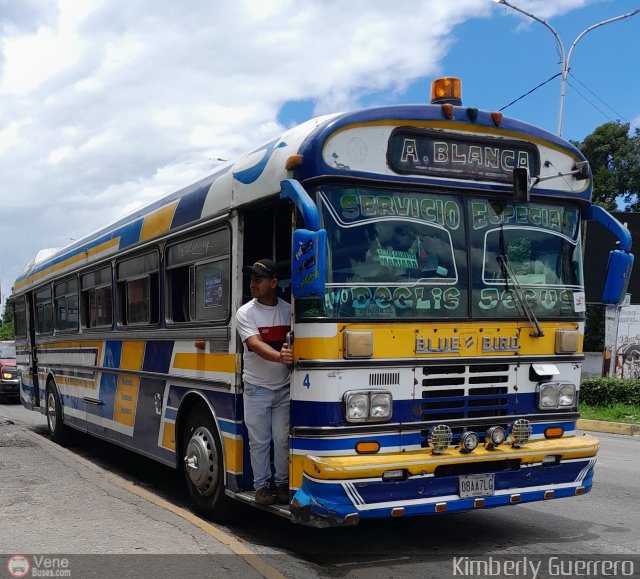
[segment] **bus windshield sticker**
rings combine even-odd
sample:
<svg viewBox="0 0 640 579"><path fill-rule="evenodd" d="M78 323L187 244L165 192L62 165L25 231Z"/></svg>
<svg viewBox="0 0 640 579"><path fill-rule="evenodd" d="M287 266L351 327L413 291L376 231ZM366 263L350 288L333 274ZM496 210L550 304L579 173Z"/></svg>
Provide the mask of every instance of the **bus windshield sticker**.
<svg viewBox="0 0 640 579"><path fill-rule="evenodd" d="M412 269L418 269L418 260L416 254L408 251L398 251L386 249L377 249L380 264L389 267L400 267Z"/></svg>

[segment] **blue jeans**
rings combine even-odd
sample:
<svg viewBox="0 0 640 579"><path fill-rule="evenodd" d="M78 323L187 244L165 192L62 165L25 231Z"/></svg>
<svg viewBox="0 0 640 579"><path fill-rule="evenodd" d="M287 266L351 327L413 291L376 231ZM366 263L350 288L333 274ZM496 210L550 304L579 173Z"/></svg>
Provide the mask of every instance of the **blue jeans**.
<svg viewBox="0 0 640 579"><path fill-rule="evenodd" d="M268 486L271 478L270 444L273 439L274 452L275 480L276 485L288 484L289 475L289 393L290 389L288 385L277 390L273 390L252 384L244 383L244 417L249 436L250 457L254 480L254 486L256 490Z"/></svg>

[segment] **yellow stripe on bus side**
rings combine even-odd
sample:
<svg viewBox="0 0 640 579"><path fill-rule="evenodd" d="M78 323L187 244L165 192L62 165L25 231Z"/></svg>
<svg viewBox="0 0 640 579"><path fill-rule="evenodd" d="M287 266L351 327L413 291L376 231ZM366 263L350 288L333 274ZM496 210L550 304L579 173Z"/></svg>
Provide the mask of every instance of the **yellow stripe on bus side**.
<svg viewBox="0 0 640 579"><path fill-rule="evenodd" d="M154 237L168 231L174 216L178 201L176 201L166 206L161 208L145 217L142 226L140 236L140 242Z"/></svg>
<svg viewBox="0 0 640 579"><path fill-rule="evenodd" d="M176 369L190 370L202 372L216 372L235 373L236 369L236 354L210 354L203 352L198 353L176 353L173 366Z"/></svg>
<svg viewBox="0 0 640 579"><path fill-rule="evenodd" d="M231 438L223 436L223 440L225 457L225 464L226 470L235 473L241 473L243 470L243 443L242 439Z"/></svg>
<svg viewBox="0 0 640 579"><path fill-rule="evenodd" d="M166 448L170 450L175 451L175 423L171 423L165 422L163 426L162 443L162 447Z"/></svg>
<svg viewBox="0 0 640 579"><path fill-rule="evenodd" d="M132 427L134 426L140 384L140 380L139 376L124 374L120 374L118 378L118 383L116 392L114 418L116 422ZM121 362L120 367L123 370L141 371L145 346L145 342L141 341L133 341L129 342L125 341L122 346Z"/></svg>
<svg viewBox="0 0 640 579"><path fill-rule="evenodd" d="M120 237L116 237L94 247L78 253L59 263L57 263L20 281L16 282L14 290L15 292L28 284L33 283L47 276L52 273L62 270L70 266L95 255L111 249L118 248L120 241Z"/></svg>

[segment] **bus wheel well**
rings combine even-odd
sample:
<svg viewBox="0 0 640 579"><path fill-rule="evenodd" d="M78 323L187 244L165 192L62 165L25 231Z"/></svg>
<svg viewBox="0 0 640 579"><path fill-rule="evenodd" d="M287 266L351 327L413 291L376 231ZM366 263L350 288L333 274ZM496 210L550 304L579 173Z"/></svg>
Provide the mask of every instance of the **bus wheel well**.
<svg viewBox="0 0 640 579"><path fill-rule="evenodd" d="M203 409L211 414L211 418L215 423L215 419L208 406L200 395L195 393L191 393L186 395L181 403L176 417L175 428L175 442L176 466L178 470L182 470L184 466L183 461L184 433L186 421L193 409L197 406L201 406Z"/></svg>
<svg viewBox="0 0 640 579"><path fill-rule="evenodd" d="M223 452L223 442L218 429L215 414L202 397L197 394L183 399L176 421L176 454L178 463L192 500L192 505L197 512L220 522L224 522L233 512L233 502L225 493L226 474Z"/></svg>
<svg viewBox="0 0 640 579"><path fill-rule="evenodd" d="M52 440L60 445L64 445L68 437L67 427L64 423L64 418L62 396L57 386L54 378L51 375L47 377L45 395L45 405L48 431Z"/></svg>
<svg viewBox="0 0 640 579"><path fill-rule="evenodd" d="M53 385L57 390L57 385L54 374L50 372L49 372L46 379L46 388L48 388L52 386Z"/></svg>

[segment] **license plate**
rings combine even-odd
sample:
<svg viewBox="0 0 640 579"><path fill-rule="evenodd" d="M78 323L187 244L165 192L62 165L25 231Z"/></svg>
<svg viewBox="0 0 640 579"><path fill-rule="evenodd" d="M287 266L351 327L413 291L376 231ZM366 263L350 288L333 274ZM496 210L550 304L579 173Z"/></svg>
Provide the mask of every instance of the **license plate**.
<svg viewBox="0 0 640 579"><path fill-rule="evenodd" d="M479 474L477 475L461 475L459 478L459 492L460 498L468 498L490 496L494 495L495 490L494 483L494 474Z"/></svg>

